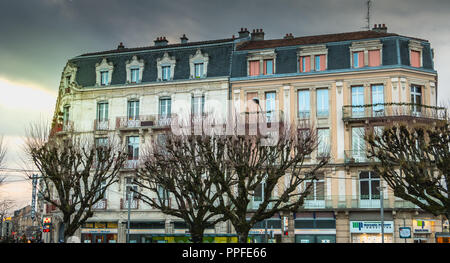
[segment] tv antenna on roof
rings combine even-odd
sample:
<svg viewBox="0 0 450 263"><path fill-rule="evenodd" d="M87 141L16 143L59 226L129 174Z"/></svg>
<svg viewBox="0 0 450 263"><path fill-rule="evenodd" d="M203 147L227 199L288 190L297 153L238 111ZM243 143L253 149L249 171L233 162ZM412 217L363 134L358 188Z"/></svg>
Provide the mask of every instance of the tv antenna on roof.
<svg viewBox="0 0 450 263"><path fill-rule="evenodd" d="M372 2L371 0L368 0L366 4L367 4L367 14L365 19L367 23L367 26L366 27L362 27L368 30L370 30L370 24L371 26L370 19L370 15L372 14L370 14Z"/></svg>

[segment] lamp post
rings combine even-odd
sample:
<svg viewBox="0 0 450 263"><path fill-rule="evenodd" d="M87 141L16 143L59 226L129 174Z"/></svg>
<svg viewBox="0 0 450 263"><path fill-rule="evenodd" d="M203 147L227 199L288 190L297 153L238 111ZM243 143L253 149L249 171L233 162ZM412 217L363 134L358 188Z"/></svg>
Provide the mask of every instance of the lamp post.
<svg viewBox="0 0 450 263"><path fill-rule="evenodd" d="M384 189L385 187L380 186L376 189L380 191L380 208L381 226L381 242L384 243L384 207L383 202L384 198L383 195ZM381 185L381 182L380 183Z"/></svg>

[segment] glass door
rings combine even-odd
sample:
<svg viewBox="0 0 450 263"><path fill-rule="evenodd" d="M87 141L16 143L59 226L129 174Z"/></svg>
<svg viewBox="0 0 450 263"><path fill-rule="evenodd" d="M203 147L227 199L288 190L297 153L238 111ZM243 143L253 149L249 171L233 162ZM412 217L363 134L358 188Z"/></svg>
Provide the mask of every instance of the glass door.
<svg viewBox="0 0 450 263"><path fill-rule="evenodd" d="M384 89L383 85L372 85L372 112L373 110L372 115L373 117L377 117L384 116L384 94L383 89Z"/></svg>
<svg viewBox="0 0 450 263"><path fill-rule="evenodd" d="M364 88L363 86L359 86L357 87L352 87L352 117L356 118L360 117L364 117L364 107L362 107L364 104Z"/></svg>

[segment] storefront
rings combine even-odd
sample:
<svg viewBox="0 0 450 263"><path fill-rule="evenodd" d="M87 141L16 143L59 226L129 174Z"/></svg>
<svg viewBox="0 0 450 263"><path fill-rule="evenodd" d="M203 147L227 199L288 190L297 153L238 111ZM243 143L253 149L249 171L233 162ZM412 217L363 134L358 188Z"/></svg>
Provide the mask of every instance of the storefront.
<svg viewBox="0 0 450 263"><path fill-rule="evenodd" d="M381 230L381 221L350 221L350 225L351 243L381 243L382 239ZM394 223L393 221L384 221L384 243L393 243Z"/></svg>
<svg viewBox="0 0 450 263"><path fill-rule="evenodd" d="M165 221L147 221L143 222L133 221L130 224L130 243L159 243L160 240L154 237L165 234ZM127 233L126 226L125 228L125 236Z"/></svg>
<svg viewBox="0 0 450 263"><path fill-rule="evenodd" d="M295 243L336 243L336 221L334 217L333 213L323 212L313 212L309 213L296 213L294 222L295 228Z"/></svg>
<svg viewBox="0 0 450 263"><path fill-rule="evenodd" d="M250 243L281 243L281 219L277 218L271 218L266 220L256 223L253 227L249 232L248 238Z"/></svg>
<svg viewBox="0 0 450 263"><path fill-rule="evenodd" d="M85 223L81 229L81 243L117 243L118 237L118 224L115 222L93 222L91 223Z"/></svg>

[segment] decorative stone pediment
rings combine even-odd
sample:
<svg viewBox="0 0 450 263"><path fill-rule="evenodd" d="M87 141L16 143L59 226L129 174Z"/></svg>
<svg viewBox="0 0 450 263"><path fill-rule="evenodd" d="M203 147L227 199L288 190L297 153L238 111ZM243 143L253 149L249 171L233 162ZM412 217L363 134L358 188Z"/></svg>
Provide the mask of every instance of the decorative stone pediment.
<svg viewBox="0 0 450 263"><path fill-rule="evenodd" d="M61 78L60 89L64 89L65 92L63 93L68 93L70 92L70 88L75 82L76 78L77 68L74 64L70 63L67 63L63 71L62 77Z"/></svg>
<svg viewBox="0 0 450 263"><path fill-rule="evenodd" d="M101 84L101 72L106 71L108 72L108 81L107 85L109 85L111 84L113 69L114 71L114 67L112 62L107 62L107 58L103 58L101 62L95 64L96 70L96 85L100 86Z"/></svg>
<svg viewBox="0 0 450 263"><path fill-rule="evenodd" d="M197 49L195 55L191 55L189 56L190 68L190 78L195 78L195 64L203 63L203 71L201 75L201 78L203 78L207 76L207 71L209 59L209 57L207 53L202 53L200 49Z"/></svg>
<svg viewBox="0 0 450 263"><path fill-rule="evenodd" d="M310 56L327 54L328 52L326 45L314 45L310 46L303 46L298 48L297 54L299 57L302 56Z"/></svg>
<svg viewBox="0 0 450 263"><path fill-rule="evenodd" d="M144 69L144 64L145 64L143 59L138 59L137 56L133 56L131 60L127 60L126 63L126 69L127 83L131 83L132 81L131 70L134 69L139 69L139 76L137 82L138 83L142 82L142 78Z"/></svg>
<svg viewBox="0 0 450 263"><path fill-rule="evenodd" d="M175 66L176 64L176 60L174 56L169 56L168 52L165 52L162 58L157 58L157 63L158 77L158 81L162 81L162 67L165 66L170 66L170 80L173 80Z"/></svg>

